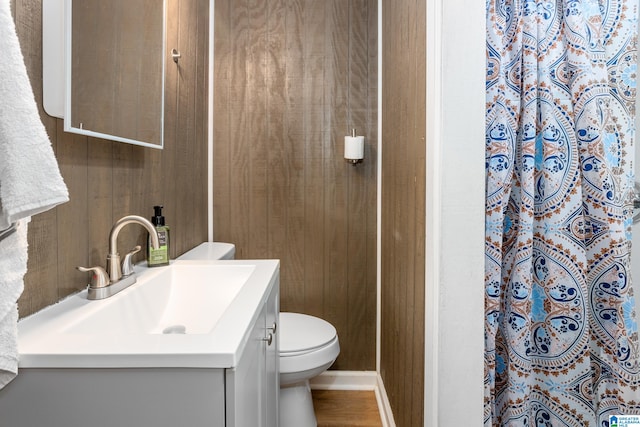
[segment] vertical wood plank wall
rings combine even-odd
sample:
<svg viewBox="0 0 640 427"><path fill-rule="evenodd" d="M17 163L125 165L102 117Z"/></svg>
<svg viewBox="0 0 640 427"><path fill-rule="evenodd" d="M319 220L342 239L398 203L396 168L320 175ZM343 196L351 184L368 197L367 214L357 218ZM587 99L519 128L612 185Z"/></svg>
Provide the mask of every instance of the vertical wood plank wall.
<svg viewBox="0 0 640 427"><path fill-rule="evenodd" d="M168 56L165 107L165 149L157 150L65 133L62 120L50 117L42 109L42 0L11 0L16 27L27 69L41 116L50 137L64 178L70 192L70 202L50 211L33 217L29 227L29 259L24 292L19 301L20 316L24 317L86 286L88 276L75 270L75 266L105 265L108 248L108 235L114 221L127 214L136 214L150 218L154 204L164 204L167 223L171 228L171 256L175 257L207 239L207 148L206 144L207 126L208 0L168 0L167 53L175 47L183 54L177 67ZM146 231L141 227L131 224L122 231L118 244L121 254L137 244L146 246ZM139 253L137 261L145 256Z"/></svg>
<svg viewBox="0 0 640 427"><path fill-rule="evenodd" d="M382 77L382 252L381 374L398 426L423 426L424 348L425 224L425 187L426 87L425 2L412 0L383 0L382 5Z"/></svg>
<svg viewBox="0 0 640 427"><path fill-rule="evenodd" d="M277 258L281 260L281 306L283 311L296 311L318 316L332 323L337 328L342 351L333 369L350 370L375 370L376 284L377 55L377 1L370 0L216 0L215 4L214 145L214 239L234 243L237 248L236 258ZM356 166L348 165L343 158L343 140L353 127L366 138L365 162Z"/></svg>

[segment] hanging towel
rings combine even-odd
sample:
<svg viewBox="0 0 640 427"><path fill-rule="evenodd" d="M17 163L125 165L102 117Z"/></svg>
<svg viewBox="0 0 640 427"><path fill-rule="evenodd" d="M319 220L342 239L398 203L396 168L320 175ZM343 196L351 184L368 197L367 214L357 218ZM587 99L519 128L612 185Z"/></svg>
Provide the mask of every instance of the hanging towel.
<svg viewBox="0 0 640 427"><path fill-rule="evenodd" d="M21 220L17 225L17 230L0 242L0 390L17 375L18 365L17 330L18 312L16 302L23 289L23 277L27 269L27 220Z"/></svg>
<svg viewBox="0 0 640 427"><path fill-rule="evenodd" d="M46 131L40 119L38 110L28 77L11 13L9 0L0 0L0 51L3 55L0 65L0 230L4 230L17 221L47 210L61 203L68 201L68 193L63 181Z"/></svg>
<svg viewBox="0 0 640 427"><path fill-rule="evenodd" d="M17 332L17 301L23 289L23 280L27 263L27 225L31 216L49 209L68 200L68 191L63 181L46 131L41 121L20 48L10 8L10 0L0 0L0 51L3 55L0 65L0 232L17 223L18 231L5 236L0 241L0 390L16 376L18 365Z"/></svg>

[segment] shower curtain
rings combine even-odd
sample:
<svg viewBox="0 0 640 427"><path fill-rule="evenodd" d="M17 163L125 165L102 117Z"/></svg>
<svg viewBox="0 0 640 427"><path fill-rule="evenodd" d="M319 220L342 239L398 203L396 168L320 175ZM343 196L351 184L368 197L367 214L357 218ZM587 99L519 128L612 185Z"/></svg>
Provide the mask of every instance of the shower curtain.
<svg viewBox="0 0 640 427"><path fill-rule="evenodd" d="M609 414L640 414L640 354L635 307L629 265L633 180L633 149L637 62L636 41L637 0L487 0L486 233L485 250L485 426L608 426Z"/></svg>

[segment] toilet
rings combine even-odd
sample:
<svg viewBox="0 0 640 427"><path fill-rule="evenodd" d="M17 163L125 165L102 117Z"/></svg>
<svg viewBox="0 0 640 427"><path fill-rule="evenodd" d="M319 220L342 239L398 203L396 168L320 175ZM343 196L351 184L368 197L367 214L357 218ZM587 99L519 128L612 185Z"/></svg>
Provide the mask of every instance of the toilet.
<svg viewBox="0 0 640 427"><path fill-rule="evenodd" d="M231 260L235 258L235 246L234 244L219 242L205 242L187 252L179 257L178 260Z"/></svg>
<svg viewBox="0 0 640 427"><path fill-rule="evenodd" d="M280 344L280 393L279 397L280 413L280 427L313 427L317 425L312 399L309 380L327 370L335 361L340 351L336 329L328 322L319 318L304 314L297 313L281 312L279 316Z"/></svg>
<svg viewBox="0 0 640 427"><path fill-rule="evenodd" d="M277 329L279 337L279 364L280 368L279 427L316 427L317 423L313 406L309 380L325 371L334 363L340 351L339 343L336 330L329 322L313 316L298 313L280 312ZM234 259L235 251L235 245L227 243L213 242L202 244L178 258L182 260L222 259Z"/></svg>

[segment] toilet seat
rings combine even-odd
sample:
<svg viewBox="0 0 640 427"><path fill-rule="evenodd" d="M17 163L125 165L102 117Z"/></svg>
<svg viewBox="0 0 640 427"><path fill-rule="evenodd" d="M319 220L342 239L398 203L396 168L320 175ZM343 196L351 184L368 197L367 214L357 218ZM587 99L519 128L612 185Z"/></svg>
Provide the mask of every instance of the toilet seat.
<svg viewBox="0 0 640 427"><path fill-rule="evenodd" d="M279 317L280 337L280 357L286 357L293 356L307 353L323 347L336 338L337 334L336 329L329 323L322 319L305 314L297 313L282 312Z"/></svg>
<svg viewBox="0 0 640 427"><path fill-rule="evenodd" d="M281 373L299 372L317 368L327 364L332 364L339 353L339 344L336 330L330 323L315 317L303 314L281 312L279 322L280 338L280 369Z"/></svg>

